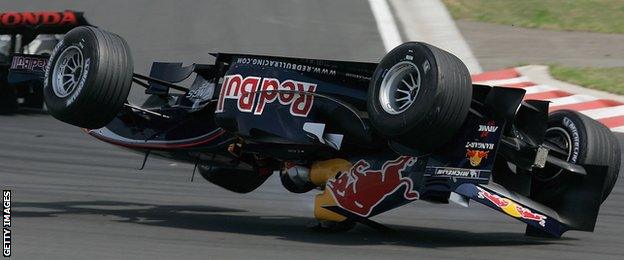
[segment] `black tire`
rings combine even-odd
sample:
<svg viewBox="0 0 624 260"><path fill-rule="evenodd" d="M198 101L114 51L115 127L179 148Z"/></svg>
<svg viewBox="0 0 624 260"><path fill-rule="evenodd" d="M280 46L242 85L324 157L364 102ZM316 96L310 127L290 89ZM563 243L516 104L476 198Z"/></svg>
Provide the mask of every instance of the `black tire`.
<svg viewBox="0 0 624 260"><path fill-rule="evenodd" d="M55 48L51 56L44 82L44 97L49 113L61 121L77 126L91 129L103 127L115 117L123 105L129 93L132 81L133 63L128 44L118 35L92 27L83 26L75 28L68 32ZM78 79L75 86L66 91L55 86L54 80L62 71L68 71ZM78 57L78 63L82 63L82 69L74 71L68 70L69 66L63 67L63 62L72 62L63 55Z"/></svg>
<svg viewBox="0 0 624 260"><path fill-rule="evenodd" d="M568 151L568 155L561 154L559 159L565 159L571 163L607 166L609 167L603 188L602 197L602 202L606 199L615 185L619 173L621 157L621 153L619 143L616 137L607 127L596 121L576 111L566 110L560 110L550 114L548 118L548 129L546 133L546 138L555 144L560 142L554 140L564 139L569 137L569 140L563 140L562 144L569 143L569 146L561 145L557 145L563 150ZM536 179L544 185L541 189L547 189L555 194L564 192L570 177L558 169L547 165L542 171L537 172ZM554 152L553 155L558 156Z"/></svg>
<svg viewBox="0 0 624 260"><path fill-rule="evenodd" d="M12 114L16 112L17 112L18 108L17 97L16 93L15 88L6 85L4 86L0 86L0 114Z"/></svg>
<svg viewBox="0 0 624 260"><path fill-rule="evenodd" d="M395 48L386 55L378 65L373 75L368 91L368 113L372 124L380 133L399 143L424 152L430 152L440 147L450 139L462 125L469 111L472 95L472 85L469 71L459 58L445 51L426 43L414 42L407 42ZM401 66L415 68L416 74L409 73L420 78L413 81L420 82L416 97L412 103L397 113L390 113L386 108L390 110L397 110L387 103L382 105L381 96L382 87L385 79L391 80L393 71L400 70ZM393 98L397 99L397 91ZM410 87L410 94L414 94Z"/></svg>

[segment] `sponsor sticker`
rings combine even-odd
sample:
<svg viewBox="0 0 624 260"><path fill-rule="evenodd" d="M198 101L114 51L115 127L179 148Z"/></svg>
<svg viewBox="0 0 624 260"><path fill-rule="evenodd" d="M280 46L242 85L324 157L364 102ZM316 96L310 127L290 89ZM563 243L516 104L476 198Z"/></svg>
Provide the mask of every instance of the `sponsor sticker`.
<svg viewBox="0 0 624 260"><path fill-rule="evenodd" d="M185 97L193 102L192 108L194 109L198 108L203 104L209 101L213 97L215 84L204 80L202 80L201 84L198 88L190 89Z"/></svg>
<svg viewBox="0 0 624 260"><path fill-rule="evenodd" d="M31 56L27 56L15 55L12 60L10 69L15 70L25 70L40 71L44 71L48 63L48 59L46 58Z"/></svg>
<svg viewBox="0 0 624 260"><path fill-rule="evenodd" d="M570 159L570 161L574 163L578 160L580 143L580 139L578 129L571 119L567 118L569 117L564 117L563 120L563 125L569 129L572 133L572 143L573 141L572 150L572 155Z"/></svg>
<svg viewBox="0 0 624 260"><path fill-rule="evenodd" d="M83 68L82 77L81 77L78 85L71 95L66 101L66 105L68 106L72 104L78 97L84 87L85 83L86 82L90 67L90 58L87 58L84 63Z"/></svg>
<svg viewBox="0 0 624 260"><path fill-rule="evenodd" d="M414 185L412 179L402 174L410 167L414 165L417 159L416 157L402 156L394 160L386 161L380 169L371 169L370 163L365 160L360 160L353 165L349 172L339 174L335 179L332 179L327 182L327 187L340 207L348 211L363 217L368 217L377 206L387 197L397 192L400 188L404 188L403 194L403 198L409 201L418 199L419 195L418 191L414 190Z"/></svg>
<svg viewBox="0 0 624 260"><path fill-rule="evenodd" d="M495 133L498 129L500 127L495 125L495 121L491 120L484 125L478 125L478 130L480 133L480 137L486 140L490 133Z"/></svg>
<svg viewBox="0 0 624 260"><path fill-rule="evenodd" d="M10 231L11 225L11 190L3 190L3 215L2 219L3 233L2 231L3 239L3 247L2 251L4 257L11 257L11 229Z"/></svg>
<svg viewBox="0 0 624 260"><path fill-rule="evenodd" d="M512 217L524 219L538 222L539 225L543 227L545 226L547 217L543 215L536 213L532 212L532 210L525 207L509 199L489 192L484 189L477 187L479 191L477 195L479 199L485 199L492 203L499 208L504 212Z"/></svg>
<svg viewBox="0 0 624 260"><path fill-rule="evenodd" d="M454 179L452 180L461 179L481 179L481 171L473 169L458 168L440 167L433 167L433 170L431 174L432 177L446 177Z"/></svg>
<svg viewBox="0 0 624 260"><path fill-rule="evenodd" d="M78 24L77 19L75 12L69 11L65 11L63 12L12 12L0 13L0 26L4 27L27 26L32 26L32 27L41 25L50 26L57 25L55 26L74 25Z"/></svg>
<svg viewBox="0 0 624 260"><path fill-rule="evenodd" d="M267 104L278 102L282 105L289 106L290 114L301 117L307 117L313 105L314 99L313 95L301 93L315 93L317 85L312 83L290 80L280 81L274 78L263 78L251 76L243 78L240 74L228 75L224 77L215 113L223 113L226 100L231 99L236 101L238 110L242 112L251 113L255 115L262 115Z"/></svg>
<svg viewBox="0 0 624 260"><path fill-rule="evenodd" d="M466 156L469 160L470 165L474 167L480 166L483 160L483 159L487 158L490 151L479 150L475 149L467 149Z"/></svg>
<svg viewBox="0 0 624 260"><path fill-rule="evenodd" d="M338 72L336 70L320 67L283 61L266 59L261 58L241 57L242 58L237 58L236 63L239 64L245 64L257 66L266 66L297 71L313 73L331 76L335 76Z"/></svg>
<svg viewBox="0 0 624 260"><path fill-rule="evenodd" d="M52 83L50 82L48 82L49 74L51 70L51 62L48 62L46 65L44 72L45 77L44 75L43 88L45 89L49 87L51 87ZM51 61L55 58L55 56L59 54L59 51L64 44L64 40L61 40L55 47L53 50L51 55L48 60Z"/></svg>
<svg viewBox="0 0 624 260"><path fill-rule="evenodd" d="M466 144L465 148L478 149L493 150L495 145L494 143L478 142L474 142L468 141Z"/></svg>

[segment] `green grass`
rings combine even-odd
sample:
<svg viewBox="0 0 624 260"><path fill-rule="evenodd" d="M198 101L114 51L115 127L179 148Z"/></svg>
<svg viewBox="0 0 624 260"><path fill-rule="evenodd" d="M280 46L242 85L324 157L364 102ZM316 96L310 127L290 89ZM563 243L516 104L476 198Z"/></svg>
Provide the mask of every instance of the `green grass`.
<svg viewBox="0 0 624 260"><path fill-rule="evenodd" d="M606 68L581 68L567 67L559 65L550 65L550 72L553 77L559 80L590 88L601 90L616 94L624 95L624 67Z"/></svg>
<svg viewBox="0 0 624 260"><path fill-rule="evenodd" d="M445 4L455 19L468 20L504 24L524 27L560 30L587 31L609 33L624 33L624 0L442 0Z"/></svg>

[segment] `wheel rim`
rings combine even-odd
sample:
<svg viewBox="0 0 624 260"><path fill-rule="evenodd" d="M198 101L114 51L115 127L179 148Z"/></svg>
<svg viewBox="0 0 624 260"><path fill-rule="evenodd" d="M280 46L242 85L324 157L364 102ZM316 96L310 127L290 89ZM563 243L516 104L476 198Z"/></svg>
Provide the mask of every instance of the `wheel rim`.
<svg viewBox="0 0 624 260"><path fill-rule="evenodd" d="M81 50L75 46L70 46L60 54L53 70L52 79L52 85L54 94L60 98L65 98L75 91L79 83L84 71L84 59Z"/></svg>
<svg viewBox="0 0 624 260"><path fill-rule="evenodd" d="M399 114L407 110L415 101L419 93L421 81L419 69L412 63L407 61L404 61L396 64L389 69L381 84L379 95L379 100L384 111L390 114Z"/></svg>
<svg viewBox="0 0 624 260"><path fill-rule="evenodd" d="M572 154L572 139L569 133L564 129L560 127L551 127L546 130L544 144L549 147L549 153L555 157L562 160L569 161ZM553 166L547 165L544 169L534 176L543 181L549 181L554 179L558 177L563 171L562 169Z"/></svg>

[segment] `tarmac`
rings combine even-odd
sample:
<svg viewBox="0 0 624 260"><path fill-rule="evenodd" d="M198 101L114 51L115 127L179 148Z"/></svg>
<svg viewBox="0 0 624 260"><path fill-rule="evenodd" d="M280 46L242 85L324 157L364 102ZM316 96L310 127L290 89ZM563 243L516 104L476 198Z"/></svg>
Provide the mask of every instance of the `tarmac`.
<svg viewBox="0 0 624 260"><path fill-rule="evenodd" d="M543 65L556 64L579 67L619 67L624 66L624 41L624 34L613 34L586 32L559 31L523 28L512 26L460 20L456 22L457 26L473 51L484 70L494 70L532 64L539 64Z"/></svg>

